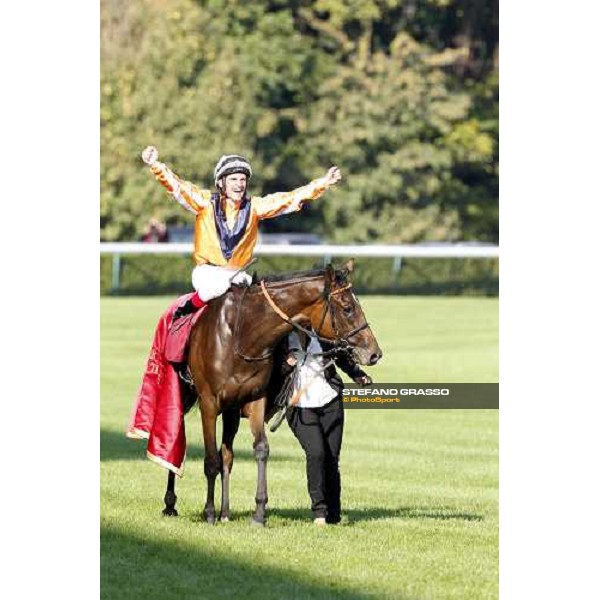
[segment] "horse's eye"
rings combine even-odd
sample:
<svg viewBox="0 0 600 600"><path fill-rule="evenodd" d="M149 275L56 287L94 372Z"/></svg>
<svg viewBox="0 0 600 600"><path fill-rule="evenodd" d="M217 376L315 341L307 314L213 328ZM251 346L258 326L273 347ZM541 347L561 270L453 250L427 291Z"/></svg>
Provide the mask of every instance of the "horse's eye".
<svg viewBox="0 0 600 600"><path fill-rule="evenodd" d="M353 311L353 309L352 305L347 305L342 307L343 309L344 314L348 316L352 315Z"/></svg>

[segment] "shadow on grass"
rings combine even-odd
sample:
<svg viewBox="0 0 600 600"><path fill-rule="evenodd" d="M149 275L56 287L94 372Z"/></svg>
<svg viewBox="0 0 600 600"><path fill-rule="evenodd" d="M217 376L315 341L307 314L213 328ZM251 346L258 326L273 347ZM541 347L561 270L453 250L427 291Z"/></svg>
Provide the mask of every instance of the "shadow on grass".
<svg viewBox="0 0 600 600"><path fill-rule="evenodd" d="M452 509L440 508L399 507L395 509L379 508L352 509L343 510L344 519L341 526L351 526L359 522L395 519L428 519L444 521L448 520L471 521L483 521L484 517L480 515L456 511ZM267 516L268 521L273 518L309 523L313 518L309 508L302 509L282 508L273 507L268 509ZM231 510L231 521L250 521L253 510ZM199 510L181 518L196 523L205 523L203 512Z"/></svg>
<svg viewBox="0 0 600 600"><path fill-rule="evenodd" d="M371 507L373 508L349 509L343 509L341 513L348 518L348 525L358 522L365 521L396 519L423 519L446 520L482 521L484 516L462 512L458 512L452 509L438 508L403 507L393 508L383 508ZM270 516L274 516L292 520L306 521L312 518L309 509L280 509L273 507L269 512Z"/></svg>
<svg viewBox="0 0 600 600"><path fill-rule="evenodd" d="M232 557L201 548L187 548L173 541L159 543L144 536L125 534L110 527L103 527L101 531L101 598L108 600L164 600L189 598L198 599L226 599L243 597L247 600L292 598L317 599L365 600L373 596L340 587L333 578L328 582L310 581L310 574L302 575L281 567L263 566L257 561L253 564L245 561L238 556ZM256 544L267 543L258 534Z"/></svg>
<svg viewBox="0 0 600 600"><path fill-rule="evenodd" d="M124 432L123 433L106 430L101 430L100 435L100 455L101 461L122 460L139 460L145 458L147 440L138 440L127 438ZM235 461L250 461L255 462L255 460L252 448L234 444ZM187 459L193 458L204 457L204 448L198 444L192 443L188 440L187 449ZM290 460L297 460L297 456L293 455L277 454L272 451L269 457L269 462L284 462Z"/></svg>

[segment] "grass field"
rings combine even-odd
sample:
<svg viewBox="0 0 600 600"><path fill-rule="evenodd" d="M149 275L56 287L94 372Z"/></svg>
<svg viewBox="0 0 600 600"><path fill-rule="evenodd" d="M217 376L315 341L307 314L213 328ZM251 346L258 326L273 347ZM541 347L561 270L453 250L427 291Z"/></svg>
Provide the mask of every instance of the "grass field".
<svg viewBox="0 0 600 600"><path fill-rule="evenodd" d="M167 473L146 459L144 442L125 439L123 434L143 371L156 321L169 298L102 298L101 303L101 597L132 600L207 598L336 598L357 600L365 598L497 598L498 590L498 411L472 410L347 410L344 442L341 461L344 519L340 526L318 530L311 524L302 451L285 424L269 437L271 452L268 469L270 513L268 527L259 531L247 525L254 502L256 470L247 423L243 421L236 442L236 456L232 477L233 521L211 527L200 521L205 494L200 425L197 410L187 416L188 453L185 477L177 482L179 519L160 517ZM382 364L368 370L376 382L498 382L498 302L488 298L368 297L361 300L384 354Z"/></svg>

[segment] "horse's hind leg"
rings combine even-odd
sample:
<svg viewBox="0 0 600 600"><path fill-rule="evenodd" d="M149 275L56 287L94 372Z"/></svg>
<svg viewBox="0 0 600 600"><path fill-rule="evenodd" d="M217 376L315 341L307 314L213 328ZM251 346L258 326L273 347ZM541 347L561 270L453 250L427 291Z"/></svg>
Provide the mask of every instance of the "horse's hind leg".
<svg viewBox="0 0 600 600"><path fill-rule="evenodd" d="M175 494L175 474L169 470L168 475L167 489L164 498L165 507L162 513L165 516L178 516L178 512L175 508L177 497Z"/></svg>
<svg viewBox="0 0 600 600"><path fill-rule="evenodd" d="M223 522L229 521L230 517L230 476L234 459L233 446L233 442L238 430L240 421L240 410L236 407L222 413L223 423L223 428L221 452L221 472L222 492L221 509L219 519Z"/></svg>
<svg viewBox="0 0 600 600"><path fill-rule="evenodd" d="M216 445L216 420L217 416L216 411L210 406L203 406L201 411L203 431L205 455L204 462L204 470L207 481L207 497L204 509L204 517L209 524L215 524L215 513L214 496L216 476L221 472L221 458Z"/></svg>
<svg viewBox="0 0 600 600"><path fill-rule="evenodd" d="M258 470L256 499L256 510L252 518L251 523L257 525L264 525L266 521L266 506L268 501L267 484L267 462L269 454L269 446L264 426L264 422L266 398L259 399L244 406L248 407L250 428L254 438L253 448Z"/></svg>

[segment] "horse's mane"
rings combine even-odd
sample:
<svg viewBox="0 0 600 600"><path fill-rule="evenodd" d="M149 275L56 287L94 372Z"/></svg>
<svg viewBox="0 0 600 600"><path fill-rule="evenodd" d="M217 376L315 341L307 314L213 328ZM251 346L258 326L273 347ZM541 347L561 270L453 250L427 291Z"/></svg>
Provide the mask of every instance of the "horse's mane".
<svg viewBox="0 0 600 600"><path fill-rule="evenodd" d="M319 269L314 269L298 271L292 271L269 274L258 278L255 277L253 282L260 282L261 280L267 283L283 282L297 279L312 278L320 277L325 275L327 269L321 268Z"/></svg>

